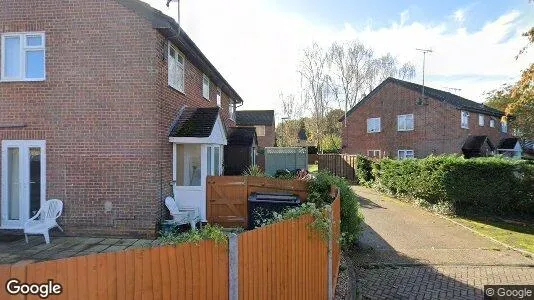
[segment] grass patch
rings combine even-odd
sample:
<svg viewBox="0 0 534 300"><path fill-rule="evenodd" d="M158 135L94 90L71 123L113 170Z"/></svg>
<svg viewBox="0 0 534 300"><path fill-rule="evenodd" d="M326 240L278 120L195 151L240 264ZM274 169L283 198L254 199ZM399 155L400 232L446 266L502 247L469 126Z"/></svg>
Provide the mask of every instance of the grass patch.
<svg viewBox="0 0 534 300"><path fill-rule="evenodd" d="M314 174L318 172L318 164L309 164L308 166L308 170L309 172Z"/></svg>
<svg viewBox="0 0 534 300"><path fill-rule="evenodd" d="M471 217L468 219L464 217L455 217L454 220L482 234L486 235L516 248L528 251L534 253L534 223L514 222L506 221L501 219L490 217Z"/></svg>

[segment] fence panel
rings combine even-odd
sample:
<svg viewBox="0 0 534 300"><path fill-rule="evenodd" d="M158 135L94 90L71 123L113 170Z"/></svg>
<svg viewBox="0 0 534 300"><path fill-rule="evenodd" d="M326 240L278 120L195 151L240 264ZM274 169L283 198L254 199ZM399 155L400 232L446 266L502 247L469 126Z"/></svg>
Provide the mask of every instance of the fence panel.
<svg viewBox="0 0 534 300"><path fill-rule="evenodd" d="M310 229L309 225L313 220L311 216L304 216L294 220L289 220L242 233L238 238L240 272L239 279L239 299L327 299L327 242L317 233Z"/></svg>
<svg viewBox="0 0 534 300"><path fill-rule="evenodd" d="M356 161L357 155L339 154L320 154L318 161L318 167L319 171L327 171L337 176L345 178L350 181L356 181L356 177L355 174L357 162Z"/></svg>
<svg viewBox="0 0 534 300"><path fill-rule="evenodd" d="M337 285L337 281L338 277L340 262L341 247L340 242L340 229L341 215L340 217L341 207L339 190L336 187L333 192L336 194L335 199L332 205L332 235L333 247L332 251L333 265L333 281L332 279L334 290Z"/></svg>
<svg viewBox="0 0 534 300"><path fill-rule="evenodd" d="M277 170L282 170L286 169L291 171L298 169L308 169L308 157L307 148L299 147L265 147L265 173L271 176L275 175Z"/></svg>

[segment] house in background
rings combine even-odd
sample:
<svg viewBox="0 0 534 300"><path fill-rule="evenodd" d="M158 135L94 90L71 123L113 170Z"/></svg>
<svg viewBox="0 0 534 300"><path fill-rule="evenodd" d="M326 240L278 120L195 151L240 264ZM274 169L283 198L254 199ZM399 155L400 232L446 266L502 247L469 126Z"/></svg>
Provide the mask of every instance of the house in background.
<svg viewBox="0 0 534 300"><path fill-rule="evenodd" d="M224 175L230 176L241 175L250 167L256 165L257 148L258 142L257 143L256 129L253 127L231 127L228 132L228 143L225 147L224 156Z"/></svg>
<svg viewBox="0 0 534 300"><path fill-rule="evenodd" d="M20 229L46 199L57 198L65 202L61 224L67 234L155 235L157 222L167 213L162 200L173 193L176 199L201 209L205 221L205 176L221 174L228 128L235 126L234 108L244 101L175 21L161 12L138 0L94 0L76 1L75 5L66 5L64 1L48 0L2 0L0 14L1 57L0 90L1 189L0 229Z"/></svg>
<svg viewBox="0 0 534 300"><path fill-rule="evenodd" d="M465 158L484 157L491 156L495 154L495 147L491 141L487 136L469 136L466 140L461 149L463 154Z"/></svg>
<svg viewBox="0 0 534 300"><path fill-rule="evenodd" d="M255 127L258 141L258 148L261 150L266 147L273 147L275 144L275 125L274 110L244 110L236 112L236 125L240 127Z"/></svg>
<svg viewBox="0 0 534 300"><path fill-rule="evenodd" d="M343 128L343 147L342 152L352 154L360 154L372 157L391 157L400 159L418 157L425 157L431 154L462 153L462 148L468 139L474 136L485 136L492 145L498 144L501 139L511 137L508 133L507 123L501 122L504 113L500 111L448 92L428 87L424 87L424 99L422 95L422 85L392 78L388 78L357 104L347 114L347 126Z"/></svg>

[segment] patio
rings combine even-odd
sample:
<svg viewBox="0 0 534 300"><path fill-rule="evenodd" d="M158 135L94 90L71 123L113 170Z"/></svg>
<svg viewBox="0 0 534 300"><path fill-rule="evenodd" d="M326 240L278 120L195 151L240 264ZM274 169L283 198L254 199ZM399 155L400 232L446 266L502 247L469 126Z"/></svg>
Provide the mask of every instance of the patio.
<svg viewBox="0 0 534 300"><path fill-rule="evenodd" d="M45 244L42 236L30 236L28 245L25 242L23 234L22 236L5 236L0 239L0 264L12 264L23 260L40 261L50 260L92 254L99 253L112 252L135 248L151 247L158 244L157 240L118 238L92 237L51 237L51 244Z"/></svg>

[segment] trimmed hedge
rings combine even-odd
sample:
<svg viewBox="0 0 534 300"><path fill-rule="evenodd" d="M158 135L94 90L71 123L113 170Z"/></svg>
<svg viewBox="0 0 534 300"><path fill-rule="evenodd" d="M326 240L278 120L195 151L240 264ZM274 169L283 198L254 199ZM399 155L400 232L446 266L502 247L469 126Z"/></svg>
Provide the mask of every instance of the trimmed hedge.
<svg viewBox="0 0 534 300"><path fill-rule="evenodd" d="M378 165L373 166L373 179L378 188L392 194L422 200L432 205L445 205L453 209L455 213L474 212L500 214L506 213L534 215L534 166L525 161L507 159L498 157L467 159L457 156L430 156L423 159L394 160L390 159L382 159Z"/></svg>
<svg viewBox="0 0 534 300"><path fill-rule="evenodd" d="M360 211L359 207L358 197L351 188L349 183L343 178L335 176L327 172L322 171L317 173L314 179L310 180L308 186L308 201L315 203L318 207L322 207L325 204L329 204L333 202L330 192L331 186L334 185L338 187L340 192L341 224L340 223L341 239L341 243L343 247L349 246L355 242L362 228L363 217Z"/></svg>

